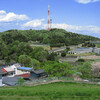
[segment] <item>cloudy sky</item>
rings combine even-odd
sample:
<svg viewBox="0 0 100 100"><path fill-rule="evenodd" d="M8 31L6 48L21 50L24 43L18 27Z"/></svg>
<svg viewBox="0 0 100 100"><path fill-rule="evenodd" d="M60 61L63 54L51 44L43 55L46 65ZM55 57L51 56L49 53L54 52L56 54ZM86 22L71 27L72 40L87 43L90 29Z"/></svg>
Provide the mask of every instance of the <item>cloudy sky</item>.
<svg viewBox="0 0 100 100"><path fill-rule="evenodd" d="M0 0L0 32L11 29L22 29L20 30L29 29L46 29L47 25L45 24L47 24L48 12L47 13L48 7L48 3L50 6L51 11L52 9L52 17L53 23L52 28L61 28L66 30L69 31L93 36L98 37L100 38L100 0Z"/></svg>

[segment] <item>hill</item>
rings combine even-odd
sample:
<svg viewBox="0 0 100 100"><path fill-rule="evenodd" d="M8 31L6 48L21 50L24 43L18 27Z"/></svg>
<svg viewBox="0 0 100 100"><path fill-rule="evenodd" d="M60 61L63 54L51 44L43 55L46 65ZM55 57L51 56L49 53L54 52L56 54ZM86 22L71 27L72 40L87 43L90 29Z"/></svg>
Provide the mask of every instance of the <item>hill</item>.
<svg viewBox="0 0 100 100"><path fill-rule="evenodd" d="M45 44L50 44L50 45L55 47L58 46L58 47L64 45L76 45L82 43L84 43L86 41L95 41L100 40L100 39L92 36L83 35L75 33L64 31L66 30L60 29L51 29L50 31L44 30L33 30L29 29L31 30L10 30L3 32L0 33L0 39L1 39L7 44L9 44L13 42L14 41L18 40L20 42L36 41L40 41L38 42Z"/></svg>
<svg viewBox="0 0 100 100"><path fill-rule="evenodd" d="M54 47L66 46L71 45L75 45L83 43L86 41L97 41L97 40L99 41L100 39L95 37L83 35L70 32L68 32L62 29L51 29L50 31L44 30L9 30L4 32L0 32L0 60L6 60L4 61L9 62L13 60L14 61L18 62L19 56L23 55L27 55L40 61L40 62L46 60L49 56L48 52L44 50L41 48L33 49L30 45L30 43L34 41L34 42L38 41L40 43L46 44L50 45L51 48ZM42 49L42 53L41 51ZM43 56L44 55L46 56Z"/></svg>

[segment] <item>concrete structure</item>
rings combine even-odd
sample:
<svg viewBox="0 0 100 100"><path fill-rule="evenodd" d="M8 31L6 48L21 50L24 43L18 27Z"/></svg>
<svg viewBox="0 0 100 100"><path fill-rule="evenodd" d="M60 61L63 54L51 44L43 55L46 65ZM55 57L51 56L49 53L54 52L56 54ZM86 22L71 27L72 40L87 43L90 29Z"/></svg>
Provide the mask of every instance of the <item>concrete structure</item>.
<svg viewBox="0 0 100 100"><path fill-rule="evenodd" d="M93 48L86 48L82 47L80 48L76 48L70 51L68 51L68 54L78 54L85 53L89 53L93 51Z"/></svg>
<svg viewBox="0 0 100 100"><path fill-rule="evenodd" d="M47 51L50 53L54 52L57 53L61 53L62 52L67 48L65 47L56 49L50 50Z"/></svg>
<svg viewBox="0 0 100 100"><path fill-rule="evenodd" d="M99 44L100 44L100 41L90 41L90 43Z"/></svg>

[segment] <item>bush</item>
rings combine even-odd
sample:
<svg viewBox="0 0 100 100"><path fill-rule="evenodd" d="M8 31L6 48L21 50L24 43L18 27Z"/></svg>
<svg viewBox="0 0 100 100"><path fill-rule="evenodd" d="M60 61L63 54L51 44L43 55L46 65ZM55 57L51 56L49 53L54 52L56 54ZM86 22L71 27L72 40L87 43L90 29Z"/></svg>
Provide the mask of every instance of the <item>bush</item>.
<svg viewBox="0 0 100 100"><path fill-rule="evenodd" d="M78 59L77 62L85 62L85 60L83 59Z"/></svg>
<svg viewBox="0 0 100 100"><path fill-rule="evenodd" d="M24 79L23 78L19 78L17 84L19 85L23 85L24 81Z"/></svg>
<svg viewBox="0 0 100 100"><path fill-rule="evenodd" d="M67 56L66 55L66 52L62 52L61 55L63 57Z"/></svg>

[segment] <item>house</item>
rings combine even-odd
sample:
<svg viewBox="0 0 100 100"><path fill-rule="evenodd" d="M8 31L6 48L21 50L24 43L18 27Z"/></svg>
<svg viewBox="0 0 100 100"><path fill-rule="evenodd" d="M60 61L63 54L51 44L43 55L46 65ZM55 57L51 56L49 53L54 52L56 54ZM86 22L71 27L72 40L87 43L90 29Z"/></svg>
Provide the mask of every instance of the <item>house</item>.
<svg viewBox="0 0 100 100"><path fill-rule="evenodd" d="M12 65L8 64L8 66L2 68L3 72L5 70L7 72L7 76L10 76L11 77L15 75L15 69L21 66L19 63L15 63L17 64L10 64Z"/></svg>
<svg viewBox="0 0 100 100"><path fill-rule="evenodd" d="M4 73L1 69L0 67L0 87L2 87L3 86L2 81L2 76Z"/></svg>
<svg viewBox="0 0 100 100"><path fill-rule="evenodd" d="M47 73L43 70L45 69L40 69L36 70L34 72L34 70L30 72L30 80L32 78L37 79L47 77Z"/></svg>
<svg viewBox="0 0 100 100"><path fill-rule="evenodd" d="M15 76L19 76L25 78L31 77L30 76L30 70L31 72L33 68L25 67L19 67L15 69Z"/></svg>

